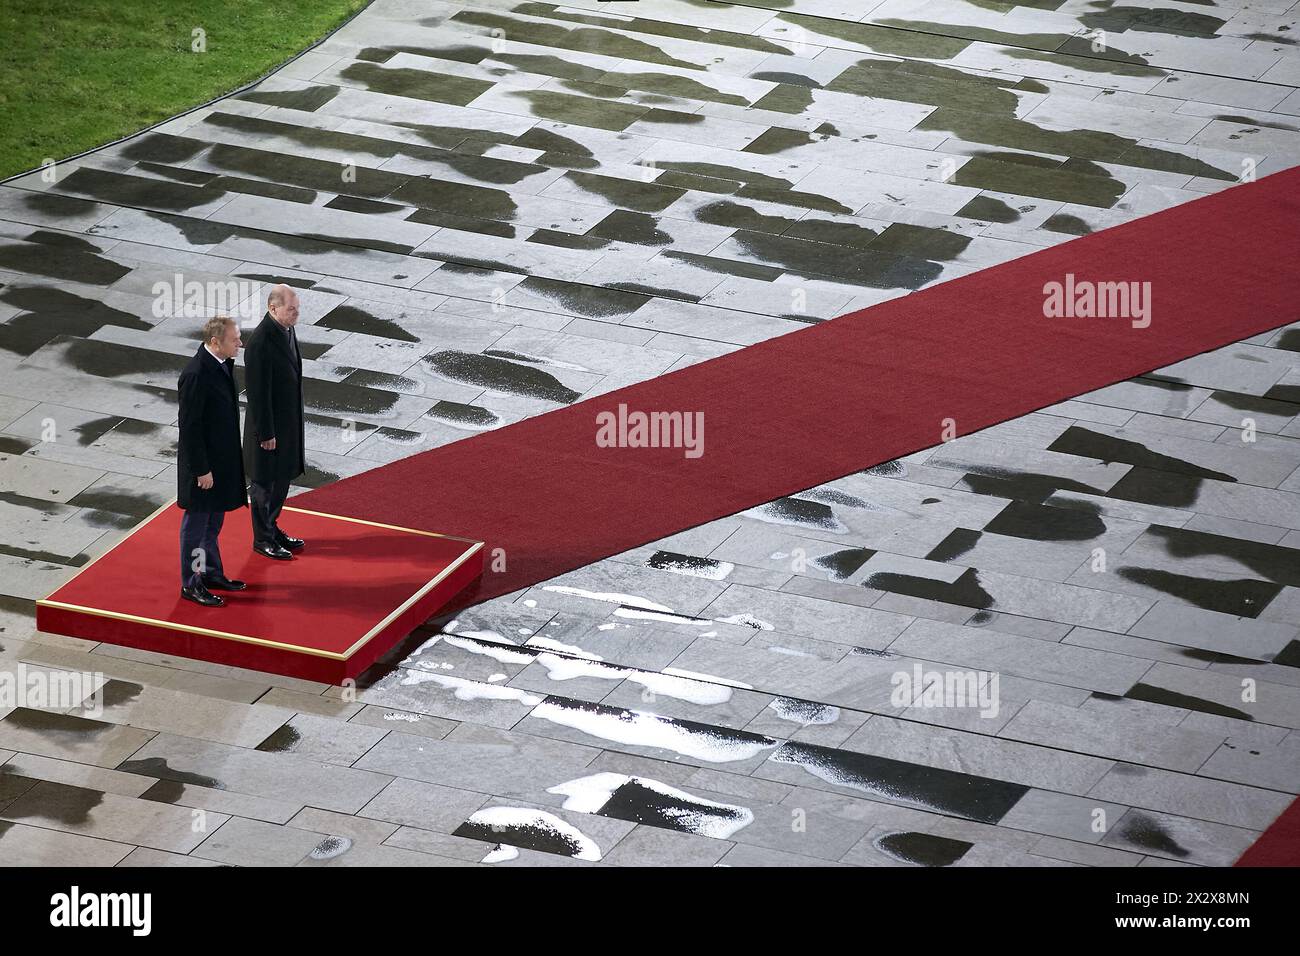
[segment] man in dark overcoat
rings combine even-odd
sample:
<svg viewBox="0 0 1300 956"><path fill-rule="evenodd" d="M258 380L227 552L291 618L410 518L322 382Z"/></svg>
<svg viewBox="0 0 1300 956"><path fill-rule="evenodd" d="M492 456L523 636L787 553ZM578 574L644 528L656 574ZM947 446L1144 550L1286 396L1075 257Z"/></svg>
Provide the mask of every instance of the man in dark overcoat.
<svg viewBox="0 0 1300 956"><path fill-rule="evenodd" d="M243 436L243 454L249 475L254 551L277 560L292 560L292 552L302 549L305 542L282 531L277 524L292 480L306 471L301 355L294 329L299 315L299 300L291 286L275 285L268 296L268 311L246 342L245 357L247 411Z"/></svg>
<svg viewBox="0 0 1300 956"><path fill-rule="evenodd" d="M225 577L218 542L226 513L248 504L240 441L238 392L234 377L234 359L242 345L239 327L232 318L220 316L207 320L202 331L203 342L183 370L178 381L179 419L177 505L185 510L180 529L181 571L181 596L204 607L221 607L226 602L212 590L241 591L245 583Z"/></svg>

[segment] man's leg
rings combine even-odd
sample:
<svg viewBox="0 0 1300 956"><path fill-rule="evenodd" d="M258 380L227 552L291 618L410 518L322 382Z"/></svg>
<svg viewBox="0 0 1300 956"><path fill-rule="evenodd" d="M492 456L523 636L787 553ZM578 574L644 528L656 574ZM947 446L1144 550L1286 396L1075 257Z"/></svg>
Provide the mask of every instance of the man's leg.
<svg viewBox="0 0 1300 956"><path fill-rule="evenodd" d="M181 583L182 588L191 587L197 574L193 569L194 551L202 548L202 540L207 522L207 513L186 510L183 515L180 528L180 551Z"/></svg>
<svg viewBox="0 0 1300 956"><path fill-rule="evenodd" d="M269 516L270 524L273 530L272 539L277 539L283 535L278 526L278 520L286 500L290 484L290 480L286 478L277 478L272 487L272 493L269 502Z"/></svg>
<svg viewBox="0 0 1300 956"><path fill-rule="evenodd" d="M224 606L225 601L209 592L204 581L204 576L208 571L211 556L209 528L215 515L223 517L221 512L187 511L183 517L181 525L181 567L183 598L206 607L217 607Z"/></svg>
<svg viewBox="0 0 1300 956"><path fill-rule="evenodd" d="M213 573L214 550L215 538L211 530L214 519L218 514L224 516L222 512L205 511L193 513L192 543L189 550L190 583L201 581ZM219 563L219 555L215 558Z"/></svg>
<svg viewBox="0 0 1300 956"><path fill-rule="evenodd" d="M241 591L245 589L245 582L226 577L219 547L219 536L224 524L225 511L217 511L212 513L206 529L206 536L204 540L204 547L207 560L207 565L204 575L204 584L209 590L226 591Z"/></svg>
<svg viewBox="0 0 1300 956"><path fill-rule="evenodd" d="M279 513L279 505L272 510L272 502L278 481L266 482L254 481L250 484L249 493L254 544L275 544L275 518ZM283 498L279 503L283 505Z"/></svg>
<svg viewBox="0 0 1300 956"><path fill-rule="evenodd" d="M205 576L212 577L224 577L224 572L219 549L218 538L224 523L225 511L213 511L209 513L202 545L206 558Z"/></svg>

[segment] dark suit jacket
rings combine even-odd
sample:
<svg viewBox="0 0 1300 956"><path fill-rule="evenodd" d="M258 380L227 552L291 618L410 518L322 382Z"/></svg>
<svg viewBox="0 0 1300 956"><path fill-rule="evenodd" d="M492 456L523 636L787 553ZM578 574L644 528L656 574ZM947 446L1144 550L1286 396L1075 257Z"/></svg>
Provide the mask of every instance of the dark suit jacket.
<svg viewBox="0 0 1300 956"><path fill-rule="evenodd" d="M247 504L246 483L240 448L239 407L236 387L233 380L233 360L220 361L200 345L195 355L183 369L178 382L179 403L178 480L178 507L195 511L231 511ZM213 487L206 490L197 487L196 479L210 471L213 475Z"/></svg>
<svg viewBox="0 0 1300 956"><path fill-rule="evenodd" d="M251 480L270 484L278 479L294 479L306 470L301 358L295 361L285 332L268 313L245 342L245 375L247 410L243 436L243 451L246 467ZM274 451L262 450L259 443L273 437L278 444Z"/></svg>

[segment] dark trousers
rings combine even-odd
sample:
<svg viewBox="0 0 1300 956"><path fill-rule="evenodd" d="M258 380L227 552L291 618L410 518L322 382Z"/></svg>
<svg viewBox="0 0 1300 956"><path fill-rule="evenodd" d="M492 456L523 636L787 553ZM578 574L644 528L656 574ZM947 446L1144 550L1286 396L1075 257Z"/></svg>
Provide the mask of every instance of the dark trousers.
<svg viewBox="0 0 1300 956"><path fill-rule="evenodd" d="M224 574L217 540L224 522L225 511L197 511L187 510L184 514L180 528L181 581L183 587L192 586L201 576L208 577Z"/></svg>
<svg viewBox="0 0 1300 956"><path fill-rule="evenodd" d="M277 522L288 493L290 480L285 478L265 483L254 481L250 484L249 493L254 543L276 543L278 527Z"/></svg>

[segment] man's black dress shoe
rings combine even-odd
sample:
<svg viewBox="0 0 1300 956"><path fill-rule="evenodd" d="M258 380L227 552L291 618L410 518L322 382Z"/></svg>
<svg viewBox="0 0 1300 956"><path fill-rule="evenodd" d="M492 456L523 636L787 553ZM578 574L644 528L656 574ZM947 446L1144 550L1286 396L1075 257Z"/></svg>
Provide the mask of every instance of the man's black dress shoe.
<svg viewBox="0 0 1300 956"><path fill-rule="evenodd" d="M225 600L209 592L201 581L189 587L182 587L181 592L182 598L197 604L208 607L220 607L225 605Z"/></svg>
<svg viewBox="0 0 1300 956"><path fill-rule="evenodd" d="M278 560L291 560L293 556L290 551L275 543L261 542L255 542L253 546L254 551L267 557Z"/></svg>
<svg viewBox="0 0 1300 956"><path fill-rule="evenodd" d="M210 576L204 576L202 580L205 587L210 590L241 591L246 588L246 583L242 581L230 579L222 575L212 575Z"/></svg>
<svg viewBox="0 0 1300 956"><path fill-rule="evenodd" d="M276 542L282 548L292 551L296 551L302 549L305 543L303 539L296 538L292 537L277 529Z"/></svg>

